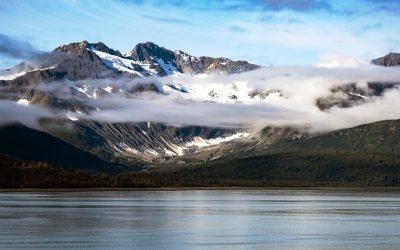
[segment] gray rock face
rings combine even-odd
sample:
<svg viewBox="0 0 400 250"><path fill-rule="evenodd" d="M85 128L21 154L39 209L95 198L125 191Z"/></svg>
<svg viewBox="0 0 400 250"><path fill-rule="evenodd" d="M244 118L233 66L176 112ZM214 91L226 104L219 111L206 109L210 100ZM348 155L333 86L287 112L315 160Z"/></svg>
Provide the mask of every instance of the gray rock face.
<svg viewBox="0 0 400 250"><path fill-rule="evenodd" d="M92 79L120 77L121 73L113 70L106 66L102 61L95 53L87 49L91 46L88 42L84 41L80 43L72 43L68 45L60 46L50 53L33 59L27 62L22 63L16 66L12 71L25 73L11 80L0 80L0 85L3 89L0 93L0 98L5 99L25 98L30 100L32 104L47 105L60 108L64 107L78 106L71 102L67 103L52 95L50 93L41 91L35 88L38 84L68 80L72 81ZM94 44L103 50L107 49L100 44Z"/></svg>
<svg viewBox="0 0 400 250"><path fill-rule="evenodd" d="M204 139L215 138L219 136L227 136L236 132L236 130L230 129L200 127L196 126L175 127L157 123L110 123L90 121L79 121L69 125L69 130L59 129L55 129L57 128L52 121L47 121L45 125L49 128L51 134L73 144L75 146L90 151L100 151L104 154L109 155L116 155L128 158L137 158L153 162L164 161L176 156L183 155L186 151L195 150L186 143L193 141L193 137L200 137Z"/></svg>
<svg viewBox="0 0 400 250"><path fill-rule="evenodd" d="M174 52L150 42L137 44L134 49L125 56L134 60L152 64L152 66L159 74L161 76L167 75L171 73L167 68L174 68L177 72L184 73L196 74L218 72L222 72L230 74L239 73L254 70L260 67L260 66L248 63L247 61L235 61L225 58L215 58L202 56L200 57L195 57L179 50ZM163 67L162 63L168 65L168 67Z"/></svg>
<svg viewBox="0 0 400 250"><path fill-rule="evenodd" d="M1 80L0 85L7 85L11 88L19 88L29 86L33 86L42 83L50 82L64 79L73 81L87 79L96 79L116 76L120 74L107 67L97 55L88 49L90 45L88 42L84 41L80 43L72 43L68 45L60 46L50 53L44 56L42 56L16 66L12 71L19 72L27 72L11 80Z"/></svg>
<svg viewBox="0 0 400 250"><path fill-rule="evenodd" d="M93 43L89 44L89 48L104 52L114 56L123 57L121 53L117 50L114 50L110 48L103 43L101 42L97 42L99 43Z"/></svg>
<svg viewBox="0 0 400 250"><path fill-rule="evenodd" d="M247 61L234 61L227 58L220 58L204 57L204 56L197 58L185 53L181 51L176 51L175 53L176 63L181 70L186 73L197 74L203 73L222 72L230 74L240 73L248 71L254 70L260 67L260 66L248 63Z"/></svg>
<svg viewBox="0 0 400 250"><path fill-rule="evenodd" d="M320 110L327 110L335 106L342 108L347 108L362 104L371 101L373 97L378 97L383 95L386 90L396 88L400 85L400 83L389 83L373 82L369 82L366 87L361 87L355 83L345 84L335 87L331 89L331 94L328 96L321 97L316 100L316 104Z"/></svg>
<svg viewBox="0 0 400 250"><path fill-rule="evenodd" d="M53 57L56 64L56 69L63 72L66 72L65 78L69 80L75 80L104 78L109 77L115 76L116 72L111 69L105 65L101 59L93 52L90 49L92 46L97 47L106 51L109 51L108 47L101 43L94 44L90 44L86 41L78 43L73 43L66 45L61 46L57 48L52 52L50 56ZM113 50L110 51L113 53L120 53Z"/></svg>
<svg viewBox="0 0 400 250"><path fill-rule="evenodd" d="M155 57L156 58L162 59L167 63L171 63L174 61L175 57L173 52L169 50L159 46L158 45L151 42L147 42L145 43L140 43L135 46L133 50L129 53L127 57L139 61L149 61L147 62L153 61Z"/></svg>
<svg viewBox="0 0 400 250"><path fill-rule="evenodd" d="M147 42L145 43L140 43L135 46L133 50L126 55L126 58L132 59L136 61L150 64L150 68L156 70L159 76L165 76L172 73L171 71L175 69L176 70L181 73L183 72L176 66L175 57L173 52L169 50L159 46L151 42Z"/></svg>
<svg viewBox="0 0 400 250"><path fill-rule="evenodd" d="M399 66L400 64L400 53L390 53L386 55L386 56L375 59L372 60L371 63L377 65L388 67L393 66Z"/></svg>

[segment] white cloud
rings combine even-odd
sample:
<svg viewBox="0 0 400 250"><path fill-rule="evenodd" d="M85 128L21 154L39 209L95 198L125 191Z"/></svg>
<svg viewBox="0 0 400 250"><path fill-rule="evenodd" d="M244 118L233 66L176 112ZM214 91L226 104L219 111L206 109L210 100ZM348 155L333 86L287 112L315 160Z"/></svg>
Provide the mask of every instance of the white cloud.
<svg viewBox="0 0 400 250"><path fill-rule="evenodd" d="M88 119L111 122L160 122L175 125L197 125L215 127L246 127L261 128L269 125L280 126L285 125L306 126L315 131L324 131L349 127L387 119L400 119L400 89L389 90L381 97L374 97L371 102L349 108L332 108L327 111L321 111L316 105L317 98L329 95L330 89L334 86L350 83L356 83L360 86L366 86L366 82L400 82L400 67L389 68L374 66L362 66L355 68L286 67L268 67L246 73L230 75L221 74L201 75L192 75L182 74L172 77L145 79L146 84L159 81L158 84L175 82L184 85L191 90L200 89L206 93L212 90L223 91L229 95L229 89L243 91L237 100L226 102L218 99L214 101L197 96L198 92L183 93L176 91L169 91L167 95L150 92L140 92L133 94L128 93L143 80L125 78L117 79L91 80L75 82L55 83L38 86L40 90L55 94L60 98L66 99L77 98L67 89L75 84L84 84L99 89L103 86L110 86L115 92L94 98L87 98L83 95L79 102L91 107L93 111L88 114L73 113L79 120ZM19 105L15 102L3 101L0 105L1 122L19 121L29 125L34 124L37 119L41 117L66 118L66 110L61 110L56 113L31 105L27 106ZM249 101L248 92L253 89L280 90L283 97L268 97L264 100L254 101ZM126 90L122 94L119 89Z"/></svg>
<svg viewBox="0 0 400 250"><path fill-rule="evenodd" d="M367 66L356 68L339 68L331 69L311 67L271 67L236 75L221 75L217 74L200 76L183 75L162 79L163 82L175 81L192 86L200 86L208 91L210 87L214 88L219 85L229 89L233 83L241 83L243 89L277 89L282 91L282 98L273 98L258 102L247 103L238 101L234 103L203 102L187 93L171 92L168 96L145 92L131 99L116 95L101 99L91 100L88 104L94 107L99 107L103 112L94 112L87 118L113 122L138 122L143 121L162 122L177 125L196 125L234 127L238 126L251 127L261 127L269 125L281 126L285 125L308 126L317 131L321 131L344 128L386 119L400 119L400 110L396 108L400 103L400 90L396 89L389 91L382 97L375 97L373 102L350 108L333 108L328 111L321 111L316 105L316 99L329 94L332 87L343 84L355 82L362 86L369 82L400 82L400 68L387 68L372 66Z"/></svg>
<svg viewBox="0 0 400 250"><path fill-rule="evenodd" d="M337 53L330 53L326 54L322 54L320 58L320 62L316 65L317 67L328 68L355 68L359 67L363 65L366 66L365 62L363 63L356 59L355 58L347 57L344 55Z"/></svg>
<svg viewBox="0 0 400 250"><path fill-rule="evenodd" d="M56 114L45 108L37 106L28 105L22 105L17 102L5 100L0 100L0 124L8 124L18 122L22 123L30 127L40 129L40 126L38 122L38 118L53 118L57 116Z"/></svg>

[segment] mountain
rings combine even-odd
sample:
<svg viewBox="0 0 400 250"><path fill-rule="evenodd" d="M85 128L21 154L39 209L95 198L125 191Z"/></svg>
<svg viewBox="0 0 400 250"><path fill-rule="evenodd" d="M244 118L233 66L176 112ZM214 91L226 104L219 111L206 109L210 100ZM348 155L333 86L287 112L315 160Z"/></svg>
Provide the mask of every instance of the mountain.
<svg viewBox="0 0 400 250"><path fill-rule="evenodd" d="M215 72L238 73L249 71L259 68L260 66L248 63L247 61L235 61L225 58L215 58L202 56L200 57L195 57L179 50L174 51L174 52L159 46L151 42L147 42L145 43L138 43L132 51L125 55L126 57L142 63L149 63L151 68L155 69L159 76L163 76L172 74L177 72L182 73L198 74Z"/></svg>
<svg viewBox="0 0 400 250"><path fill-rule="evenodd" d="M266 127L260 133L257 145L262 145L262 147L256 147L257 154L264 153L270 153L294 151L294 150L311 151L325 150L360 153L372 153L392 155L395 157L400 157L400 120L386 120L344 129L322 133L311 133L305 129L290 127Z"/></svg>
<svg viewBox="0 0 400 250"><path fill-rule="evenodd" d="M256 134L246 140L225 144L216 148L210 148L191 157L197 159L197 161L205 162L211 158L216 159L213 162L247 158L268 155L294 152L298 151L305 152L330 152L330 154L340 153L347 154L362 154L366 155L371 154L387 155L389 157L400 160L400 120L389 120L361 125L356 127L323 133L312 133L306 128L292 127L288 126L276 127L269 126L264 128Z"/></svg>
<svg viewBox="0 0 400 250"><path fill-rule="evenodd" d="M313 151L324 150L361 153L372 153L392 155L395 157L400 157L400 120L386 120L362 125L351 128L343 129L319 134L311 133L304 129L292 128L288 127L284 128L278 128L268 127L263 129L260 136L260 141L271 141L266 146L264 152L284 152L298 150L309 150Z"/></svg>
<svg viewBox="0 0 400 250"><path fill-rule="evenodd" d="M118 51L110 48L103 43L90 43L85 41L60 46L48 54L34 58L0 74L0 99L11 99L17 101L21 99L30 103L72 110L85 111L87 107L81 106L78 99L87 98L94 99L100 96L109 94L134 95L138 92L144 92L149 91L164 94L175 92L185 93L185 97L192 99L201 99L205 101L228 102L242 101L247 102L265 98L271 90L254 90L247 95L243 95L243 90L233 84L229 90L222 86L199 86L171 81L167 82L161 80L162 76L184 73L191 74L225 73L232 74L255 70L261 66L242 61L236 61L225 58L195 57L178 50L174 52L150 42L137 44L129 53L123 55ZM107 80L112 82L121 79L144 79L151 76L151 81L147 80L130 88L114 88L105 82L101 84L94 84L89 80ZM39 89L38 84L59 83L59 90L69 92L76 97L72 102L59 97L56 93L50 94Z"/></svg>
<svg viewBox="0 0 400 250"><path fill-rule="evenodd" d="M147 122L145 123L111 123L91 121L64 121L62 126L58 125L53 121L42 122L42 126L52 135L65 141L77 147L98 155L105 160L128 159L136 163L135 159L150 162L164 162L174 157L178 157L202 147L221 144L225 141L236 139L247 135L243 130L235 129L217 128L194 126L184 126L180 127L170 126L164 124ZM67 125L68 129L64 129Z"/></svg>
<svg viewBox="0 0 400 250"><path fill-rule="evenodd" d="M194 165L173 167L168 169L158 169L149 179L158 180L162 175L165 179L165 186L213 186L269 187L386 187L400 187L400 158L389 154L367 153L323 150L298 150L292 151L259 155L241 158L230 158L219 161L213 161Z"/></svg>
<svg viewBox="0 0 400 250"><path fill-rule="evenodd" d="M382 57L375 59L372 60L371 63L376 65L388 67L393 66L399 66L400 64L400 53L390 53Z"/></svg>
<svg viewBox="0 0 400 250"><path fill-rule="evenodd" d="M316 101L316 104L319 109L324 111L328 110L333 107L346 108L364 104L372 101L375 97L379 97L383 96L386 91L394 88L398 88L400 84L400 80L395 82L367 82L366 84L350 83L341 84L331 88L329 95L319 97ZM383 66L387 67L400 65L400 53L390 53L383 57L376 59L372 60L371 63L379 66Z"/></svg>
<svg viewBox="0 0 400 250"><path fill-rule="evenodd" d="M253 70L261 67L244 61L235 61L225 58L195 57L181 51L172 51L159 46L151 42L141 43L137 44L129 53L123 55L117 50L111 49L102 42L94 43L83 41L60 46L48 54L37 57L27 62L20 64L4 73L0 77L0 84L4 85L7 81L11 81L13 85L19 86L64 79L73 81L85 79L92 79L114 77L124 74L130 77L163 76L179 73L186 73L197 74L215 72L238 73Z"/></svg>
<svg viewBox="0 0 400 250"><path fill-rule="evenodd" d="M237 73L257 69L259 66L243 61L235 61L225 58L197 57L191 56L181 51L171 51L150 42L137 44L132 51L124 55L117 50L112 49L103 43L91 43L83 41L59 46L50 53L20 64L0 76L0 98L13 100L28 105L39 105L59 110L65 113L65 121L48 121L42 123L47 132L72 144L77 147L96 154L106 160L129 158L151 161L160 161L189 152L199 144L204 145L217 143L206 141L210 139L220 138L220 142L241 131L234 129L230 129L198 127L177 127L154 123L143 123L135 124L86 121L78 119L79 115L83 113L97 112L98 107L91 107L85 104L89 100L115 95L119 95L130 98L134 98L137 92L149 91L166 95L172 91L182 93L190 98L199 96L199 92L203 93L205 88L197 88L189 91L189 86L177 83L164 83L158 80L163 76L182 73L197 74L216 72ZM138 84L133 88L117 88L109 86L107 82L123 79L154 77L153 82ZM213 89L209 89L202 98L207 98L224 101L231 101L238 89L233 89L224 96L209 95ZM51 82L55 88L50 91L40 89L40 85L44 85ZM73 128L69 130L61 126L49 126L62 122ZM96 80L106 80L101 84L92 84ZM63 98L67 92L70 98Z"/></svg>
<svg viewBox="0 0 400 250"><path fill-rule="evenodd" d="M124 55L100 42L96 43L90 43L85 41L59 46L50 53L33 58L11 69L4 71L0 74L0 87L4 90L0 92L0 98L5 99L18 97L27 100L32 104L37 104L75 110L85 108L75 102L66 104L64 100L35 88L40 84L70 81L74 83L71 90L78 97L87 97L91 98L117 91L106 85L98 87L78 82L99 79L119 79L123 77L132 78L159 77L181 73L198 74L217 72L224 72L230 74L239 73L256 69L261 67L244 61L235 61L225 58L195 57L180 51L171 51L150 42L137 44L132 51ZM187 87L178 83L160 83L155 78L153 83L139 85L134 89L130 89L128 94L144 91L150 91L163 93L171 90L176 91L187 92Z"/></svg>
<svg viewBox="0 0 400 250"><path fill-rule="evenodd" d="M385 91L396 88L400 85L400 79L396 82L367 82L366 87L364 83L363 86L360 86L356 83L347 83L333 87L330 94L331 95L323 96L317 99L316 104L320 110L327 110L335 106L342 108L346 108L358 105L369 102L375 97L379 97L383 95ZM375 65L388 67L400 65L400 53L391 53L379 58L371 60L371 63Z"/></svg>
<svg viewBox="0 0 400 250"><path fill-rule="evenodd" d="M277 128L269 127L262 130L257 140L229 146L221 157L216 160L197 162L193 164L179 166L173 165L169 168L156 170L154 180L159 175L175 177L177 181L169 181L174 185L182 184L186 186L282 186L371 186L375 187L382 186L400 186L400 120L383 121L316 135L294 128ZM208 154L217 154L222 152L218 149Z"/></svg>
<svg viewBox="0 0 400 250"><path fill-rule="evenodd" d="M59 46L50 53L20 64L0 75L0 98L14 101L20 105L38 105L48 108L58 114L55 118L40 119L39 124L44 132L18 125L0 127L1 151L5 162L17 162L20 172L28 171L23 165L35 166L39 162L70 170L80 169L93 171L116 170L144 170L129 177L123 176L124 183L136 185L133 181L145 182L154 186L187 183L194 185L217 183L232 184L259 183L300 183L302 179L310 183L329 182L344 178L346 183L352 182L351 176L355 174L363 176L352 167L364 167L380 175L381 170L371 166L371 162L394 168L398 165L400 125L398 121L389 121L321 134L310 133L307 128L281 127L265 127L258 132L240 125L231 128L196 126L181 124L163 124L155 121L127 122L107 122L86 118L107 108L98 103L105 99L122 98L129 101L150 93L154 98L172 96L183 102L219 103L225 105L238 104L243 105L262 102L267 103L274 98L285 98L285 93L278 89L261 89L235 82L229 85L210 82L200 84L176 81L178 74L194 74L205 78L209 74L236 74L254 70L261 67L244 61L236 61L225 58L195 57L179 50L172 51L150 42L136 44L130 52L124 54L101 43L83 41ZM315 106L326 113L333 107L345 108L363 104L383 95L386 91L400 86L397 82L378 83L370 82L365 84L351 83L340 83L330 89L330 93L315 100ZM107 185L118 180L102 176L98 182ZM353 169L348 177L341 175L344 166ZM368 181L371 176L363 175ZM162 180L166 175L170 180Z"/></svg>
<svg viewBox="0 0 400 250"><path fill-rule="evenodd" d="M339 130L326 133L303 140L297 140L291 143L290 147L302 149L319 150L327 149L332 150L337 150L349 152L375 153L390 154L400 159L400 120L389 120L387 121L381 121L373 123L361 125L353 128Z"/></svg>
<svg viewBox="0 0 400 250"><path fill-rule="evenodd" d="M29 128L20 124L13 124L0 127L0 154L3 154L11 156L21 160L30 161L38 161L47 163L51 165L68 169L81 169L93 171L111 171L121 169L120 167L106 162L93 155L74 147L67 143L44 132Z"/></svg>
<svg viewBox="0 0 400 250"><path fill-rule="evenodd" d="M252 155L244 155L236 154L232 156L209 161L199 161L186 164L168 164L148 169L144 172L124 173L117 175L103 175L57 170L53 170L50 166L32 162L21 162L16 159L0 154L0 162L3 167L3 173L0 177L0 187L7 187L166 187L233 186L300 187L317 186L370 187L400 186L400 153L399 142L400 120L375 122L374 123L314 136L299 136L299 131L292 128L281 129L269 128L263 132L264 142L272 135L279 134L273 138L264 150ZM240 149L236 143L230 150ZM250 141L247 145L255 142Z"/></svg>

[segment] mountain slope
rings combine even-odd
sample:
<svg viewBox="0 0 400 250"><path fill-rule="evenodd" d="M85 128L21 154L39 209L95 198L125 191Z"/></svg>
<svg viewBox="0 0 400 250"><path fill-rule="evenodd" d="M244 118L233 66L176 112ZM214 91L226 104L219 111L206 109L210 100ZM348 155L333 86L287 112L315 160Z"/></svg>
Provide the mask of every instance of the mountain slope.
<svg viewBox="0 0 400 250"><path fill-rule="evenodd" d="M384 154L347 153L326 151L293 151L295 152L282 153L238 159L232 159L224 161L171 168L157 168L150 171L138 173L123 173L116 175L89 173L81 171L64 171L45 164L34 162L22 162L0 154L0 163L2 171L0 178L0 187L15 188L60 188L69 187L73 188L82 187L136 188L151 187L224 187L228 186L241 187L319 187L323 186L334 187L400 187L400 160Z"/></svg>
<svg viewBox="0 0 400 250"><path fill-rule="evenodd" d="M222 186L226 185L253 186L400 186L400 120L390 120L377 122L317 135L313 135L295 128L267 128L262 131L260 137L255 141L232 145L223 152L219 149L209 154L221 154L221 157L213 161L207 161L169 169L164 171L163 175L179 176L180 182L186 185L212 185Z"/></svg>
<svg viewBox="0 0 400 250"><path fill-rule="evenodd" d="M287 145L290 147L314 150L322 150L326 149L353 152L393 154L396 157L400 158L400 120L391 120L387 121L382 121L363 125L352 128L335 131L316 136L302 140L296 140Z"/></svg>
<svg viewBox="0 0 400 250"><path fill-rule="evenodd" d="M220 155L219 159L244 158L263 155L282 153L286 153L296 151L315 151L313 152L324 151L337 152L359 154L382 154L389 155L393 158L400 159L400 120L387 120L358 126L351 128L317 134L311 133L306 128L282 127L266 127L251 138L213 150L208 152L209 155Z"/></svg>
<svg viewBox="0 0 400 250"><path fill-rule="evenodd" d="M262 155L238 159L230 159L169 169L162 172L162 176L170 176L171 181L175 177L175 185L192 186L300 186L361 186L365 187L370 186L400 186L400 157L395 158L391 155L371 153L352 153L340 151L321 150L317 151L307 150L302 151L294 151Z"/></svg>
<svg viewBox="0 0 400 250"><path fill-rule="evenodd" d="M42 122L43 127L51 134L68 142L77 147L100 156L104 159L108 160L112 160L112 158L139 159L151 162L164 162L172 157L179 156L192 152L198 148L210 145L216 145L221 144L225 141L237 139L238 138L233 136L244 136L243 130L191 126L175 127L157 123L110 123L90 121L84 121L70 122L67 129L62 126L58 126L52 121ZM212 138L219 138L218 140Z"/></svg>
<svg viewBox="0 0 400 250"><path fill-rule="evenodd" d="M144 63L148 63L157 71L158 75L163 76L178 73L183 73L198 74L216 72L224 72L230 74L254 70L260 67L260 66L248 63L247 61L235 61L225 58L215 58L202 56L198 57L193 56L179 50L172 51L159 46L151 42L144 43L140 43L130 52L125 57Z"/></svg>
<svg viewBox="0 0 400 250"><path fill-rule="evenodd" d="M253 156L235 155L201 163L162 165L162 168L154 168L142 173L123 174L116 176L91 176L84 173L54 172L49 166L32 163L22 165L17 163L17 169L12 168L16 161L6 157L4 161L9 162L6 174L9 176L5 179L0 178L0 185L15 187L18 183L25 187L40 187L44 185L30 179L24 179L22 173L26 172L30 175L45 176L57 175L59 182L46 182L46 187L78 186L125 187L218 186L387 186L400 186L400 162L399 139L400 120L378 122L310 137L309 136L299 137L299 131L287 128L283 130L269 129L263 132L264 136L270 137L271 144L267 144L267 138L262 139L266 142L266 149ZM1 129L0 137L5 143L1 145L0 153L12 151L17 158L49 162L49 154L58 157L55 147L62 149L58 143L54 143L41 132L33 131L19 125ZM12 139L29 138L35 141L27 145L13 142L6 138L8 134ZM43 149L49 152L44 156L36 142L39 139L32 135L38 134L44 145ZM66 176L75 177L77 181L65 181ZM25 166L40 166L33 171ZM276 138L272 130L281 134ZM27 157L24 153L33 154ZM380 138L390 138L384 141ZM52 143L46 146L48 140ZM53 152L47 147L53 147ZM60 157L65 160L65 155Z"/></svg>
<svg viewBox="0 0 400 250"><path fill-rule="evenodd" d="M41 131L35 130L19 124L9 125L0 127L0 153L12 156L22 160L35 161L39 161L68 169L101 170L115 170L119 168L103 161L95 156L74 147L67 143Z"/></svg>

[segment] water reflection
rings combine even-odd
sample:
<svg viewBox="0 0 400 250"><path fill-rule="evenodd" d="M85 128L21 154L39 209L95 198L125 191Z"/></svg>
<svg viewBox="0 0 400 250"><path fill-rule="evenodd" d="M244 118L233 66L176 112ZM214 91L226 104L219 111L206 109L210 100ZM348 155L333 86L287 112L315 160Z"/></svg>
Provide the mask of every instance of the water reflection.
<svg viewBox="0 0 400 250"><path fill-rule="evenodd" d="M0 248L102 248L193 249L203 248L214 249L244 249L286 248L309 249L334 248L340 249L369 248L396 248L400 243L400 234L398 230L400 223L400 193L392 192L361 192L305 190L270 190L266 191L193 191L115 192L41 193L0 193Z"/></svg>

